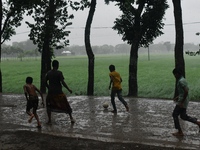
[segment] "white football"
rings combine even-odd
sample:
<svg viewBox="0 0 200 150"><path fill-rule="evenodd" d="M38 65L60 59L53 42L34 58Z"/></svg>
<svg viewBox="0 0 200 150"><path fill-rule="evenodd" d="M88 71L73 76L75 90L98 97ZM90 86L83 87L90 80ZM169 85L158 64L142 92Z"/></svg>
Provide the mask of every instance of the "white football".
<svg viewBox="0 0 200 150"><path fill-rule="evenodd" d="M108 103L104 103L103 106L105 109L108 108L109 104L108 106Z"/></svg>

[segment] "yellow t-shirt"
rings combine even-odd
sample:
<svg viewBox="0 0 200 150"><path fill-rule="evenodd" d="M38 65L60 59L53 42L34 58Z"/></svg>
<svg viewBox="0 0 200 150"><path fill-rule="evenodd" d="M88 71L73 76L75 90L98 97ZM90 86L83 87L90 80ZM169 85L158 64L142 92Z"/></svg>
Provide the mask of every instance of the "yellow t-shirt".
<svg viewBox="0 0 200 150"><path fill-rule="evenodd" d="M121 77L119 73L115 71L113 71L109 73L109 75L112 81L112 90L121 90L122 89L121 84Z"/></svg>

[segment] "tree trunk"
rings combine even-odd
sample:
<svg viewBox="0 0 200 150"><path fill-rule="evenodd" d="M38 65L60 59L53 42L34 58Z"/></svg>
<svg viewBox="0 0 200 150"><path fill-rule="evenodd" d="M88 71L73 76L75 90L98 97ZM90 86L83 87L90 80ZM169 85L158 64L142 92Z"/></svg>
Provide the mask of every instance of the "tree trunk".
<svg viewBox="0 0 200 150"><path fill-rule="evenodd" d="M145 3L146 2L144 2L140 4L137 11L137 15L135 17L135 32L133 36L134 38L132 42L130 54L129 71L129 89L128 96L138 97L138 92L137 75L138 59L138 54L139 44L141 39L141 35L140 22L141 18L140 16L144 7Z"/></svg>
<svg viewBox="0 0 200 150"><path fill-rule="evenodd" d="M51 53L50 41L52 38L52 34L51 29L54 25L55 23L54 14L56 10L55 5L55 0L50 0L49 5L50 9L49 7L49 12L46 13L49 13L49 17L46 22L46 27L44 40L42 52L41 69L41 78L40 76L41 82L40 82L41 84L40 89L42 93L46 93L45 77L47 72L51 69L51 57L52 57L50 53Z"/></svg>
<svg viewBox="0 0 200 150"><path fill-rule="evenodd" d="M85 31L85 45L88 58L88 80L87 93L88 97L89 95L93 95L94 93L94 61L95 59L92 49L90 42L90 31L93 18L95 10L96 4L96 0L92 0L91 3L91 4L88 17L87 19Z"/></svg>
<svg viewBox="0 0 200 150"><path fill-rule="evenodd" d="M40 77L41 81L40 79L41 83L40 81L41 84L40 89L42 93L46 93L45 77L47 72L51 69L51 60L49 55L50 49L48 43L49 43L48 40L49 39L45 40L47 42L44 42L44 44L42 52L41 67L41 75Z"/></svg>
<svg viewBox="0 0 200 150"><path fill-rule="evenodd" d="M1 30L0 34L1 32L0 37L0 42L2 41L2 23L3 15L2 4L2 0L0 2L0 32ZM2 50L1 43L0 44L0 93L2 93L2 78L1 65L1 52Z"/></svg>
<svg viewBox="0 0 200 150"><path fill-rule="evenodd" d="M46 55L47 51L44 47L42 51L41 62L41 68L40 83L40 90L42 93L46 93L45 77L47 71L46 70Z"/></svg>
<svg viewBox="0 0 200 150"><path fill-rule="evenodd" d="M172 0L174 6L174 10L175 26L176 35L175 50L175 68L179 68L182 72L182 73L185 78L185 66L184 57L183 48L184 40L183 31L182 14L181 4L181 0ZM176 97L178 93L177 90L176 83L175 86L175 92L174 97ZM177 81L176 82L177 84Z"/></svg>
<svg viewBox="0 0 200 150"><path fill-rule="evenodd" d="M2 93L2 76L1 67L0 70L0 93Z"/></svg>
<svg viewBox="0 0 200 150"><path fill-rule="evenodd" d="M137 77L137 73L138 57L138 47L139 49L137 42L133 42L133 44L131 46L130 58L129 67L129 89L128 96L132 96L137 97L138 95L138 90Z"/></svg>

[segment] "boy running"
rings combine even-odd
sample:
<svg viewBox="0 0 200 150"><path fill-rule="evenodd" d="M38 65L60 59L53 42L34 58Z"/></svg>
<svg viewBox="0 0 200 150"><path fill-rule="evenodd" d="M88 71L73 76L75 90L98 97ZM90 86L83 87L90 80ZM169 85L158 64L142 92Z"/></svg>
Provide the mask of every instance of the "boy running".
<svg viewBox="0 0 200 150"><path fill-rule="evenodd" d="M40 95L42 99L42 104L44 108L44 101L43 96L39 89L34 85L32 84L33 80L33 78L31 77L27 77L26 79L26 83L23 87L25 96L27 100L26 112L30 117L28 121L30 124L34 116L36 118L38 126L36 127L41 128L41 124L39 120L39 118L37 114L38 102L39 101L38 96L36 92L38 92ZM29 110L33 109L33 112L32 112Z"/></svg>
<svg viewBox="0 0 200 150"><path fill-rule="evenodd" d="M193 117L187 115L187 109L189 101L189 99L188 95L189 91L188 84L186 80L183 76L180 70L175 68L172 72L177 81L177 84L178 96L174 98L174 100L176 103L176 105L174 109L172 114L174 122L175 128L176 129L179 131L171 134L175 136L184 136L184 135L179 122L179 115L182 120L190 122L196 124L200 129L200 121L197 120L197 118Z"/></svg>

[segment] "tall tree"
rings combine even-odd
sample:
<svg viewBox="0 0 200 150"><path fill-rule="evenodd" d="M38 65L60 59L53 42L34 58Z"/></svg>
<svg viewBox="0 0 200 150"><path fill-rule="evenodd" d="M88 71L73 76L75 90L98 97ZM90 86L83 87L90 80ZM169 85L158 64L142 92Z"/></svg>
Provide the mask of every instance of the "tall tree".
<svg viewBox="0 0 200 150"><path fill-rule="evenodd" d="M165 10L168 8L167 1L168 0L122 0L124 1L118 0L110 0L112 1L116 1L119 7L123 14L118 18L116 20L113 29L118 31L119 32L117 33L122 35L122 39L123 41L127 41L128 44L131 44L130 58L129 65L129 87L128 96L138 96L137 71L138 57L138 49L141 47L147 47L152 43L155 38L163 34L164 33L160 30L163 29L164 23L162 22L165 12Z"/></svg>
<svg viewBox="0 0 200 150"><path fill-rule="evenodd" d="M94 93L94 63L95 57L91 46L90 37L91 23L92 25L93 17L95 12L96 6L96 0L91 0L91 2L88 1L90 0L81 0L80 2L76 2L76 7L73 6L75 5L71 5L73 9L78 10L84 10L84 9L90 7L88 17L86 23L85 32L85 36L84 41L85 39L85 45L86 51L88 58L88 80L87 91L87 95L93 95Z"/></svg>
<svg viewBox="0 0 200 150"><path fill-rule="evenodd" d="M93 18L95 12L96 4L96 0L91 0L91 3L89 12L86 24L85 31L85 45L88 58L88 80L87 91L87 95L93 95L94 93L94 63L95 57L92 50L90 39L90 31Z"/></svg>
<svg viewBox="0 0 200 150"><path fill-rule="evenodd" d="M3 7L2 0L0 2L0 27L1 35L2 35L2 26L3 12ZM1 55L2 47L0 43L0 94L2 91L2 78L1 65ZM2 36L1 36L0 37L0 42L2 40Z"/></svg>
<svg viewBox="0 0 200 150"><path fill-rule="evenodd" d="M24 15L25 11L31 9L33 5L34 5L39 1L37 0L28 1L20 0L10 0L4 1L0 0L0 43L1 41L0 48L0 65L1 63L1 46L5 41L10 40L10 37L15 34L15 28L21 25L21 22L23 18L23 13ZM2 91L2 76L1 67L0 70L0 94Z"/></svg>
<svg viewBox="0 0 200 150"><path fill-rule="evenodd" d="M184 77L185 75L185 67L184 54L183 49L184 39L183 30L182 15L181 0L172 0L174 8L175 27L176 35L175 48L174 53L175 51L175 67L180 69L182 72ZM174 96L176 97L178 92L177 93L177 89L175 85L175 92ZM176 82L177 84L177 79Z"/></svg>
<svg viewBox="0 0 200 150"><path fill-rule="evenodd" d="M41 78L40 76L41 81L40 90L44 93L46 92L45 83L45 76L47 72L47 71L51 69L51 60L54 56L54 52L53 49L59 49L64 47L68 45L69 41L66 37L69 35L70 31L66 31L67 27L73 23L67 21L70 19L73 19L73 15L69 15L68 12L67 8L71 5L76 5L76 2L75 4L69 0L44 0L36 7L34 7L34 14L32 11L28 13L32 14L32 17L35 21L35 23L33 24L29 22L26 22L31 29L31 31L29 35L34 44L38 45L38 50L42 53L41 66Z"/></svg>

